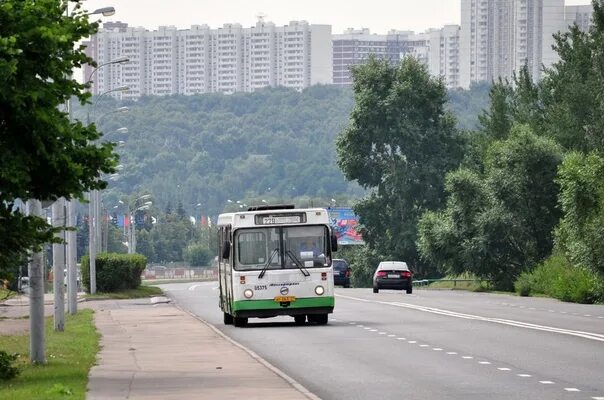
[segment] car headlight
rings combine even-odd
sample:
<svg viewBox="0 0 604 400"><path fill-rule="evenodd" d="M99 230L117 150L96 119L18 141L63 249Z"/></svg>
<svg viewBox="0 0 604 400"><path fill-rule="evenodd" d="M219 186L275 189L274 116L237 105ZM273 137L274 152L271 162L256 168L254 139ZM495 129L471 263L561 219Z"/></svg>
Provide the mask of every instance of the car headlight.
<svg viewBox="0 0 604 400"><path fill-rule="evenodd" d="M320 285L315 288L315 293L318 295L323 295L325 291L323 286Z"/></svg>
<svg viewBox="0 0 604 400"><path fill-rule="evenodd" d="M253 297L253 290L249 289L247 289L243 292L245 298L249 299Z"/></svg>

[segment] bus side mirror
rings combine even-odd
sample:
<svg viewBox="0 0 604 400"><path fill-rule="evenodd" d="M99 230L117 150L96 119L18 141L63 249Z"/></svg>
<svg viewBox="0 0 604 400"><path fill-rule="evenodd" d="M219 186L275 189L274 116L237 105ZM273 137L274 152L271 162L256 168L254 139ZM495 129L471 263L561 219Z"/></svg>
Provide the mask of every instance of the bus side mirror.
<svg viewBox="0 0 604 400"><path fill-rule="evenodd" d="M338 248L337 237L335 234L332 234L331 237L331 248L333 252L336 252Z"/></svg>
<svg viewBox="0 0 604 400"><path fill-rule="evenodd" d="M222 257L224 259L228 259L230 255L230 243L229 241L225 241L223 244Z"/></svg>

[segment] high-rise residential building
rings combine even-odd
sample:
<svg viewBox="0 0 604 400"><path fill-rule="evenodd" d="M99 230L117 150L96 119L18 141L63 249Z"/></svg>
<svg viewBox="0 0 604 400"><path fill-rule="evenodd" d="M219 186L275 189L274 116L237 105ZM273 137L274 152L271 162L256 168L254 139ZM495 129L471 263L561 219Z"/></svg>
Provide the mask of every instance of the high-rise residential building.
<svg viewBox="0 0 604 400"><path fill-rule="evenodd" d="M583 30L590 18L585 16L591 13L591 6L565 7L564 0L461 0L461 57L460 86L466 87L475 82L489 82L498 78L509 79L526 65L534 80L539 80L543 67L549 67L557 61L557 54L553 49L555 33L566 30L569 23L578 23Z"/></svg>
<svg viewBox="0 0 604 400"><path fill-rule="evenodd" d="M437 77L442 77L449 88L459 86L459 25L448 25L441 29L432 29L422 33L416 33L409 31L391 31L384 35L371 34L368 29L353 30L349 29L342 34L333 34L333 83L339 85L352 85L351 67L363 63L371 56L389 61L393 64L400 62L401 58L408 56L414 57L427 66L430 73Z"/></svg>
<svg viewBox="0 0 604 400"><path fill-rule="evenodd" d="M565 6L565 21L567 25L571 25L576 24L580 30L586 32L591 24L592 20L593 9L592 5L577 5L573 6Z"/></svg>
<svg viewBox="0 0 604 400"><path fill-rule="evenodd" d="M137 98L144 95L159 95L209 93L213 92L232 93L242 91L250 92L266 86L283 86L301 90L314 84L332 84L332 58L331 27L327 25L311 25L304 21L294 21L287 25L278 27L272 23L261 20L254 27L244 28L238 24L227 24L217 29L210 29L207 25L195 26L182 31L174 27L160 27L154 31L129 27L123 23L104 24L103 28L88 41L86 51L100 65L122 57L129 57L129 63L107 65L97 70L92 78L92 93L97 94L109 92L120 86L128 86L129 90L110 92L117 98ZM84 70L84 80L88 80L93 70L89 65Z"/></svg>

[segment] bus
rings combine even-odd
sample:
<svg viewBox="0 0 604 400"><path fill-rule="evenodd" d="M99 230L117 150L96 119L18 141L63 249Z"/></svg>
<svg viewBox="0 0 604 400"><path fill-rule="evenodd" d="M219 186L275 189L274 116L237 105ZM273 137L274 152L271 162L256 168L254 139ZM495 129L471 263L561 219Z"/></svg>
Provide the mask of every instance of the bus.
<svg viewBox="0 0 604 400"><path fill-rule="evenodd" d="M292 205L264 205L250 208L246 211L220 214L218 219L219 251L219 300L224 319L224 324L242 327L248 323L248 318L266 318L278 316L292 316L297 325L308 323L323 325L328 323L328 314L333 312L335 302L332 263L332 252L337 251L337 238L331 231L328 211L321 208L297 209Z"/></svg>

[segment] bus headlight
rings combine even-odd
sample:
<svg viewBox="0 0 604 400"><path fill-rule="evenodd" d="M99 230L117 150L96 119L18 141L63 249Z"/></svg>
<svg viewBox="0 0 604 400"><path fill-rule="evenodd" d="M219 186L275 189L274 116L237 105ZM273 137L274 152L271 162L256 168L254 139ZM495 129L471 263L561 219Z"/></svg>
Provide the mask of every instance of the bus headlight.
<svg viewBox="0 0 604 400"><path fill-rule="evenodd" d="M325 291L323 286L320 285L315 288L315 293L318 295L323 295Z"/></svg>
<svg viewBox="0 0 604 400"><path fill-rule="evenodd" d="M245 298L249 299L253 297L253 291L250 289L246 289L243 294Z"/></svg>

